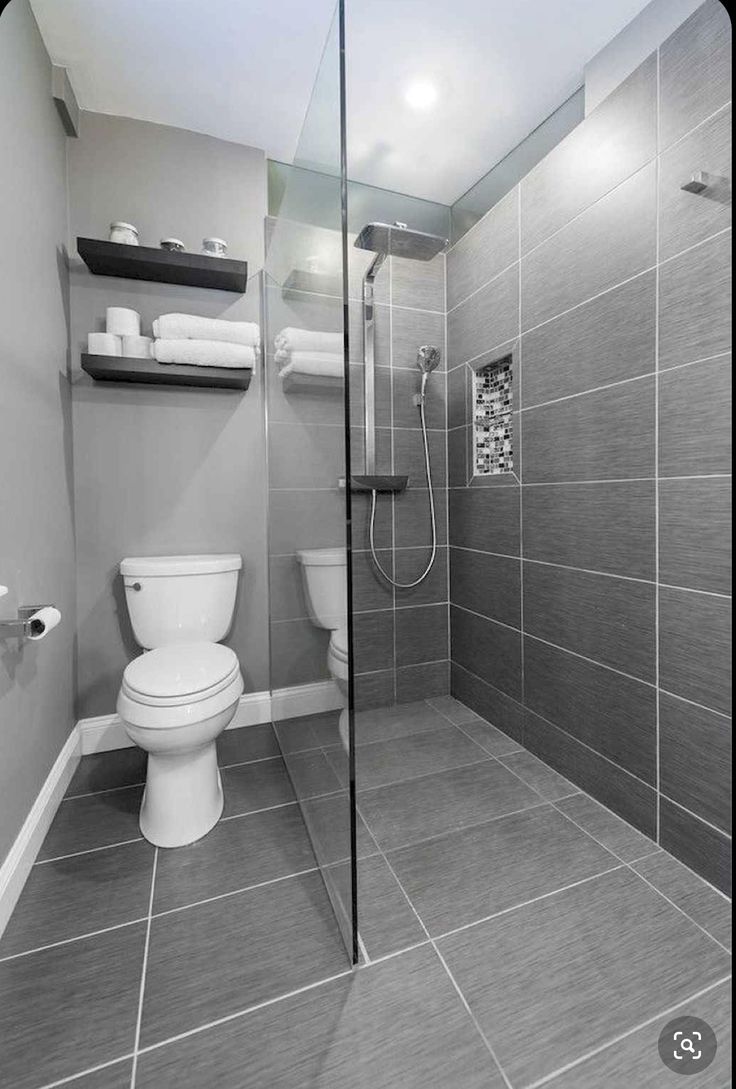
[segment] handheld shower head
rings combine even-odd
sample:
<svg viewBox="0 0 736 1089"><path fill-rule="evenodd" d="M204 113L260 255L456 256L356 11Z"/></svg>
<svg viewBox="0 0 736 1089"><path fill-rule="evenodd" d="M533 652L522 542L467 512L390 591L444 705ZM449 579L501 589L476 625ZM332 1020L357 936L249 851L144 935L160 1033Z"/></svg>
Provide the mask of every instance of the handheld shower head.
<svg viewBox="0 0 736 1089"><path fill-rule="evenodd" d="M418 348L417 359L417 366L425 375L430 373L438 367L441 359L440 348L430 345L426 345Z"/></svg>

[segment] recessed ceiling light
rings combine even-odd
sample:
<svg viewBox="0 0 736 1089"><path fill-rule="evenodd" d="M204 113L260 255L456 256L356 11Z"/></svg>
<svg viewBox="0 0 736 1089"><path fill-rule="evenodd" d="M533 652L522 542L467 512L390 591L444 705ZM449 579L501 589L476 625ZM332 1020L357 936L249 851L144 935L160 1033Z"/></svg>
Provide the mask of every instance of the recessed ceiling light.
<svg viewBox="0 0 736 1089"><path fill-rule="evenodd" d="M438 96L438 91L436 86L431 82L422 80L418 80L407 86L405 93L405 100L410 107L422 110L431 108L436 103Z"/></svg>

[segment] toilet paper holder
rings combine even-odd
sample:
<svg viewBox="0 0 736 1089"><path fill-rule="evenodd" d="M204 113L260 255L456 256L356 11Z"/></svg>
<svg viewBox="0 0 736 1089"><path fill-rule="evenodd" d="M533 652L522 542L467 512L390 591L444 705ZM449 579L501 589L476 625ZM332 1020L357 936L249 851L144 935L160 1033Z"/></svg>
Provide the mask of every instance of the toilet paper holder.
<svg viewBox="0 0 736 1089"><path fill-rule="evenodd" d="M44 624L40 621L31 618L43 608L54 607L45 605L18 606L18 614L16 619L0 619L0 639L16 637L21 639L39 635L44 631Z"/></svg>

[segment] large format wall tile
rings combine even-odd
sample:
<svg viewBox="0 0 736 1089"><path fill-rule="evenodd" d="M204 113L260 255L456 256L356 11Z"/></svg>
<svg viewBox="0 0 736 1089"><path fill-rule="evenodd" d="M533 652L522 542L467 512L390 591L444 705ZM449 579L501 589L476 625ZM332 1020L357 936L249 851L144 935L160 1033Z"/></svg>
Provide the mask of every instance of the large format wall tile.
<svg viewBox="0 0 736 1089"><path fill-rule="evenodd" d="M486 285L448 314L448 366L453 367L477 357L510 340L518 334L519 278L517 266L513 266Z"/></svg>
<svg viewBox="0 0 736 1089"><path fill-rule="evenodd" d="M660 805L660 839L661 845L726 894L731 896L731 840L663 796Z"/></svg>
<svg viewBox="0 0 736 1089"><path fill-rule="evenodd" d="M274 689L328 679L329 673L327 666L327 649L329 638L329 631L317 628L308 618L288 621L275 621L271 623L271 682Z"/></svg>
<svg viewBox="0 0 736 1089"><path fill-rule="evenodd" d="M731 226L731 108L728 106L662 155L660 170L660 259L665 260L690 246L694 245ZM683 191L682 186L701 170L720 180L715 186L700 194Z"/></svg>
<svg viewBox="0 0 736 1089"><path fill-rule="evenodd" d="M656 155L657 63L656 54L652 54L529 173L521 182L522 252L527 252L640 168Z"/></svg>
<svg viewBox="0 0 736 1089"><path fill-rule="evenodd" d="M395 614L396 636L395 654L397 667L401 667L443 660L448 658L448 613L446 604L440 604L397 609Z"/></svg>
<svg viewBox="0 0 736 1089"><path fill-rule="evenodd" d="M534 483L558 481L621 479L653 476L655 460L655 413L654 378L650 377L577 396L525 411L523 415L523 483Z"/></svg>
<svg viewBox="0 0 736 1089"><path fill-rule="evenodd" d="M655 170L653 164L645 167L595 204L522 259L522 329L527 330L645 270L654 264L656 249L656 215Z"/></svg>
<svg viewBox="0 0 736 1089"><path fill-rule="evenodd" d="M731 588L731 478L682 479L662 480L659 487L659 553L660 559L659 578L662 583L729 595ZM701 440L707 443L707 436L701 436Z"/></svg>
<svg viewBox="0 0 736 1089"><path fill-rule="evenodd" d="M660 788L663 793L682 806L730 834L731 830L731 798L730 793L732 748L730 719L663 693L660 696Z"/></svg>
<svg viewBox="0 0 736 1089"><path fill-rule="evenodd" d="M717 0L707 0L662 44L660 52L660 146L664 148L683 135L729 100L731 95L731 27L726 7Z"/></svg>
<svg viewBox="0 0 736 1089"><path fill-rule="evenodd" d="M519 555L520 539L520 490L515 488L476 489L451 488L449 493L450 513L450 544L483 551L513 555Z"/></svg>
<svg viewBox="0 0 736 1089"><path fill-rule="evenodd" d="M416 429L421 428L421 416L413 397L420 392L422 377L418 369L414 366L411 370L400 368L394 369L391 374L392 382L392 395L393 427ZM432 376L426 386L425 407L426 428L444 430L446 425L445 375L437 370ZM427 344L426 339L416 343Z"/></svg>
<svg viewBox="0 0 736 1089"><path fill-rule="evenodd" d="M452 603L514 627L520 627L520 560L481 552L469 551L463 548L451 548L450 553L450 595Z"/></svg>
<svg viewBox="0 0 736 1089"><path fill-rule="evenodd" d="M450 610L452 651L453 660L470 672L517 700L521 698L521 634L516 631L453 605Z"/></svg>
<svg viewBox="0 0 736 1089"><path fill-rule="evenodd" d="M401 309L395 306L392 310L391 327L391 362L394 367L416 369L417 347L428 344L435 345L441 349L441 356L439 370L444 370L446 366L444 347L444 332L445 320L443 314L409 309Z"/></svg>
<svg viewBox="0 0 736 1089"><path fill-rule="evenodd" d="M646 579L654 579L656 538L655 525L655 486L653 481L599 483L524 487L522 496L525 558Z"/></svg>
<svg viewBox="0 0 736 1089"><path fill-rule="evenodd" d="M428 663L405 667L396 669L396 703L408 703L443 696L449 694L449 660L441 662L435 661Z"/></svg>
<svg viewBox="0 0 736 1089"><path fill-rule="evenodd" d="M454 641L452 645L453 658L450 675L452 695L485 719L495 727L516 741L521 742L523 730L523 710L521 704L459 665L455 658L455 646ZM475 739L483 746L483 741L475 734Z"/></svg>
<svg viewBox="0 0 736 1089"><path fill-rule="evenodd" d="M397 608L412 605L421 605L448 602L448 550L444 547L438 547L432 568L422 583L414 587L395 588L395 603ZM405 584L415 581L426 568L431 554L430 535L428 531L425 547L415 548L397 549L394 556L394 565L395 575L398 581Z"/></svg>
<svg viewBox="0 0 736 1089"><path fill-rule="evenodd" d="M515 187L477 223L463 237L447 254L447 306L451 309L518 259L519 253L519 186Z"/></svg>
<svg viewBox="0 0 736 1089"><path fill-rule="evenodd" d="M524 605L524 629L528 633L650 682L655 680L655 634L656 610L654 585L547 565L525 562L523 581Z"/></svg>
<svg viewBox="0 0 736 1089"><path fill-rule="evenodd" d="M345 447L345 432L343 427L278 423L274 421L270 424L269 456L270 485L272 489L286 488L290 489L331 488L336 487L338 478L344 475Z"/></svg>
<svg viewBox="0 0 736 1089"><path fill-rule="evenodd" d="M663 264L660 273L659 311L660 319L659 366L665 368L706 358L731 350L731 235L728 231Z"/></svg>
<svg viewBox="0 0 736 1089"><path fill-rule="evenodd" d="M394 257L391 261L391 297L392 307L406 307L424 310L445 311L445 256L441 254L429 261L420 261Z"/></svg>
<svg viewBox="0 0 736 1089"><path fill-rule="evenodd" d="M727 355L720 358L662 372L659 379L659 457L658 470L661 477L729 473L731 468L731 356Z"/></svg>
<svg viewBox="0 0 736 1089"><path fill-rule="evenodd" d="M699 593L662 587L660 591L660 685L662 689L726 714L731 712L730 652L731 648L731 600Z"/></svg>
<svg viewBox="0 0 736 1089"><path fill-rule="evenodd" d="M410 486L406 491L395 496L393 505L395 545L396 549L416 547L425 547L431 542L431 528L428 489ZM440 545L445 544L447 537L447 494L445 489L435 486L433 492L436 516L437 538ZM391 510L391 503L387 497L379 498L379 505L383 512Z"/></svg>
<svg viewBox="0 0 736 1089"><path fill-rule="evenodd" d="M358 613L353 616L353 667L356 673L368 673L391 668L393 661L393 644L394 636L393 611L389 609L368 613Z"/></svg>
<svg viewBox="0 0 736 1089"><path fill-rule="evenodd" d="M524 641L524 671L525 701L529 709L645 781L654 784L656 777L656 694L654 688L527 636Z"/></svg>
<svg viewBox="0 0 736 1089"><path fill-rule="evenodd" d="M524 335L522 339L523 380L522 385L523 408L652 372L655 368L655 273L651 271Z"/></svg>

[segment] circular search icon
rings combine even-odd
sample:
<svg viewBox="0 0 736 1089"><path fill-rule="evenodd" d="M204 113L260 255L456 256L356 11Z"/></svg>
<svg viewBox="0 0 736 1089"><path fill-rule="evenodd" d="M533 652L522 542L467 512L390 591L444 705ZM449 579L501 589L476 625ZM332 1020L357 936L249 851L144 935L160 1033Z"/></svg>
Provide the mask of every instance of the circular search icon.
<svg viewBox="0 0 736 1089"><path fill-rule="evenodd" d="M689 1075L701 1072L711 1065L717 1050L717 1041L715 1033L707 1022L693 1016L682 1016L669 1021L661 1031L658 1042L658 1050L663 1063L670 1069L678 1074Z"/></svg>

